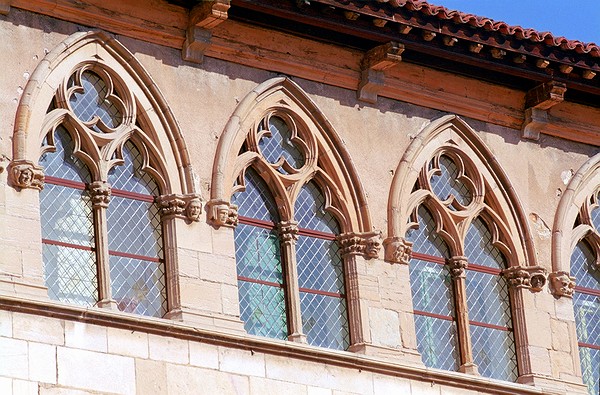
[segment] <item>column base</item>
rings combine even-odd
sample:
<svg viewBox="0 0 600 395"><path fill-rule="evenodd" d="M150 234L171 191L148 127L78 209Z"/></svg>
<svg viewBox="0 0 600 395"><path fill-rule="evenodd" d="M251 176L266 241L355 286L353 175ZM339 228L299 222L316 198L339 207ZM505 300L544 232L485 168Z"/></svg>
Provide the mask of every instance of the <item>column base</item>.
<svg viewBox="0 0 600 395"><path fill-rule="evenodd" d="M478 368L476 364L472 363L468 363L461 365L459 368L459 372L472 375L479 375Z"/></svg>
<svg viewBox="0 0 600 395"><path fill-rule="evenodd" d="M164 318L179 322L207 330L213 330L236 334L247 334L244 328L244 324L237 316L228 316L223 314L211 313L185 307L172 310L165 315Z"/></svg>

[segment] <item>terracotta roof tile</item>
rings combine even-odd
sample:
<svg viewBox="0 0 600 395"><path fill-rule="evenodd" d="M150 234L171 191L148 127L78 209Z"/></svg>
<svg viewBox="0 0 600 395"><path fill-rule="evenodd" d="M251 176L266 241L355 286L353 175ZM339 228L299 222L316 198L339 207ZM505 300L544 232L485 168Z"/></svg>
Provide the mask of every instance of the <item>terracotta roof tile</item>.
<svg viewBox="0 0 600 395"><path fill-rule="evenodd" d="M434 5L424 0L368 0L365 2L380 3L389 3L392 7L403 8L439 18L443 20L450 20L459 24L464 24L496 32L522 40L527 39L533 42L543 43L546 45L559 47L564 50L572 50L578 53L586 53L596 57L600 57L600 46L594 43L586 43L576 40L570 40L561 36L555 36L550 32L540 32L534 29L530 29L519 26L513 26L501 21L495 21L489 18L479 16L462 12L457 10L451 10L443 6ZM348 2L343 0L337 0L340 2Z"/></svg>

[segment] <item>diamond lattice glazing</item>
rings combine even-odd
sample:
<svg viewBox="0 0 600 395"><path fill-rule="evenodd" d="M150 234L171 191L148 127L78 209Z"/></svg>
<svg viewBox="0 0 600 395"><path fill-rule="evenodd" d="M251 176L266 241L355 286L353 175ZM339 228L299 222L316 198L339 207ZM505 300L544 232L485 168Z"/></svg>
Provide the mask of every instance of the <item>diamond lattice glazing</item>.
<svg viewBox="0 0 600 395"><path fill-rule="evenodd" d="M335 218L329 213L325 211L325 198L317 185L312 181L303 186L297 197L295 204L295 218L300 228L315 230L327 233L340 234L339 226Z"/></svg>
<svg viewBox="0 0 600 395"><path fill-rule="evenodd" d="M509 296L506 280L502 277L495 275L468 270L466 278L467 300L469 320L506 327L512 327Z"/></svg>
<svg viewBox="0 0 600 395"><path fill-rule="evenodd" d="M259 147L261 152L265 159L271 163L277 163L283 157L293 168L298 169L302 167L304 163L304 156L291 140L292 132L284 120L278 117L271 117L269 120L269 129L271 133L271 137L263 136L259 142ZM285 170L280 167L279 171L285 174Z"/></svg>
<svg viewBox="0 0 600 395"><path fill-rule="evenodd" d="M452 301L452 284L448 270L445 266L435 263L419 260L413 258L410 263L409 268L414 310L432 313L450 317L454 317L454 307Z"/></svg>
<svg viewBox="0 0 600 395"><path fill-rule="evenodd" d="M244 324L245 329L250 334L272 338L287 339L287 330L284 292L282 288L260 284L243 281L238 281L239 296L240 302L240 317Z"/></svg>
<svg viewBox="0 0 600 395"><path fill-rule="evenodd" d="M110 256L110 271L112 295L118 306L119 310L148 316L163 317L167 310L166 297L166 289L164 267L163 262L152 262L116 256Z"/></svg>
<svg viewBox="0 0 600 395"><path fill-rule="evenodd" d="M247 168L245 175L245 190L234 194L232 198L232 203L238 205L238 215L273 222L279 222L279 217L277 207L270 191L266 184L253 168Z"/></svg>
<svg viewBox="0 0 600 395"><path fill-rule="evenodd" d="M307 337L307 342L312 345L329 348L344 350L349 346L349 334L346 304L345 299L330 296L300 292L300 299L303 330Z"/></svg>
<svg viewBox="0 0 600 395"><path fill-rule="evenodd" d="M579 346L579 352L582 369L583 382L587 385L588 389L589 395L595 395L600 393L600 349L596 349Z"/></svg>
<svg viewBox="0 0 600 395"><path fill-rule="evenodd" d="M336 242L331 240L327 240L304 236L299 236L296 246L297 263L299 282L299 287L344 294L344 279L342 261L339 252L339 248Z"/></svg>
<svg viewBox="0 0 600 395"><path fill-rule="evenodd" d="M44 175L51 176L74 181L87 183L91 182L91 177L88 169L79 159L73 156L74 144L73 140L70 135L63 126L58 126L54 133L54 141L55 151L46 153L41 156L39 160L39 165L44 167Z"/></svg>
<svg viewBox="0 0 600 395"><path fill-rule="evenodd" d="M459 169L452 159L444 155L439 158L439 174L432 175L430 182L432 191L439 199L443 201L447 200L450 196L454 196L457 201L463 206L467 206L472 200L472 192L458 179L459 175ZM431 165L431 169L433 166L433 161Z"/></svg>
<svg viewBox="0 0 600 395"><path fill-rule="evenodd" d="M444 258L448 258L450 255L449 249L443 239L435 232L436 228L435 220L429 210L423 206L420 206L418 210L418 228L408 230L406 234L406 239L413 243L413 251L416 252Z"/></svg>
<svg viewBox="0 0 600 395"><path fill-rule="evenodd" d="M238 276L282 284L282 271L279 240L276 231L252 226L240 223L236 228L234 235Z"/></svg>
<svg viewBox="0 0 600 395"><path fill-rule="evenodd" d="M594 253L586 241L582 239L575 247L571 257L571 263L570 274L575 277L577 286L595 290L600 290L600 269L595 266L596 259Z"/></svg>
<svg viewBox="0 0 600 395"><path fill-rule="evenodd" d="M86 306L93 306L98 299L95 256L93 251L79 249L46 244L42 244L45 278L45 284L48 288L48 294L51 299L74 304Z"/></svg>
<svg viewBox="0 0 600 395"><path fill-rule="evenodd" d="M515 381L518 375L513 332L472 325L470 327L474 363L478 366L479 372L482 376L507 381Z"/></svg>
<svg viewBox="0 0 600 395"><path fill-rule="evenodd" d="M414 315L417 341L417 347L425 366L434 368L454 371L458 369L458 352L455 322L436 318L419 315Z"/></svg>
<svg viewBox="0 0 600 395"><path fill-rule="evenodd" d="M96 115L107 127L114 128L120 125L122 121L122 115L120 111L108 97L108 89L106 84L98 74L90 71L84 71L81 76L81 80L83 92L78 92L73 93L69 100L71 107L78 118L84 122L91 121ZM98 131L100 129L94 128Z"/></svg>
<svg viewBox="0 0 600 395"><path fill-rule="evenodd" d="M108 181L113 189L119 189L124 191L133 192L145 195L154 196L160 195L160 191L156 182L148 173L143 171L143 156L135 145L131 141L127 141L123 146L122 153L124 164L122 165L113 167L109 172Z"/></svg>
<svg viewBox="0 0 600 395"><path fill-rule="evenodd" d="M576 291L573 296L578 341L584 343L600 346L600 298L594 295Z"/></svg>
<svg viewBox="0 0 600 395"><path fill-rule="evenodd" d="M490 267L496 269L504 269L506 265L506 260L502 253L492 244L492 235L484 221L479 217L473 221L465 238L465 254L470 262L478 265Z"/></svg>

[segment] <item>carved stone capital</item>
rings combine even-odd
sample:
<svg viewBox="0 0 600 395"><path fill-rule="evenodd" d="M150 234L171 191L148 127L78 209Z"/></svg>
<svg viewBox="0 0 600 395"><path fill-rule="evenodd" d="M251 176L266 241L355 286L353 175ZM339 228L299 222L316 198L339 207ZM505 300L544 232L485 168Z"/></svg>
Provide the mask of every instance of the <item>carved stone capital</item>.
<svg viewBox="0 0 600 395"><path fill-rule="evenodd" d="M377 231L372 232L358 233L353 232L344 233L337 236L337 240L340 246L342 256L362 255L367 259L377 258L379 256L379 252L381 248L381 232Z"/></svg>
<svg viewBox="0 0 600 395"><path fill-rule="evenodd" d="M555 297L559 297L563 296L568 297L572 297L574 291L575 285L575 278L570 276L568 272L564 271L558 271L549 274L548 278L549 278L551 292Z"/></svg>
<svg viewBox="0 0 600 395"><path fill-rule="evenodd" d="M11 162L9 165L9 172L8 170L9 181L12 186L19 189L33 189L42 190L44 186L44 175L43 168L36 165L32 162L25 160L17 160Z"/></svg>
<svg viewBox="0 0 600 395"><path fill-rule="evenodd" d="M546 277L547 273L545 269L539 266L514 266L516 267L511 267L502 271L502 275L505 277L510 287L530 289L531 292L540 292L546 283Z"/></svg>
<svg viewBox="0 0 600 395"><path fill-rule="evenodd" d="M206 203L206 208L208 216L208 222L217 228L222 226L229 227L236 227L238 223L238 209L237 205L232 204L226 201L218 199L213 199Z"/></svg>
<svg viewBox="0 0 600 395"><path fill-rule="evenodd" d="M280 237L283 242L298 241L298 231L299 233L298 225L296 221L286 221L280 222L277 226L278 232Z"/></svg>
<svg viewBox="0 0 600 395"><path fill-rule="evenodd" d="M405 264L409 264L410 260L412 256L412 243L400 237L393 237L385 239L383 242L385 259L388 262Z"/></svg>
<svg viewBox="0 0 600 395"><path fill-rule="evenodd" d="M108 208L110 202L111 192L111 185L104 181L94 181L88 185L88 189L91 199L93 207L97 207Z"/></svg>
<svg viewBox="0 0 600 395"><path fill-rule="evenodd" d="M184 219L190 222L198 222L202 211L202 203L199 194L189 194L183 195L177 194L161 195L157 199L163 218L170 218L172 217Z"/></svg>
<svg viewBox="0 0 600 395"><path fill-rule="evenodd" d="M447 259L447 264L452 278L466 278L466 270L468 266L468 259L464 256L455 256Z"/></svg>

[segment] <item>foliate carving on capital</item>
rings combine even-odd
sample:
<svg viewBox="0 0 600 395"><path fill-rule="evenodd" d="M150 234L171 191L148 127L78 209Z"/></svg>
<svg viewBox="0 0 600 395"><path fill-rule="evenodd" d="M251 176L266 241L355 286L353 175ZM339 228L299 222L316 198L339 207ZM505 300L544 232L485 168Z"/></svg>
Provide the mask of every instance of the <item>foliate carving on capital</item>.
<svg viewBox="0 0 600 395"><path fill-rule="evenodd" d="M455 256L447 259L447 265L451 274L452 278L466 278L466 270L468 266L468 259L464 256Z"/></svg>
<svg viewBox="0 0 600 395"><path fill-rule="evenodd" d="M575 285L575 278L570 276L568 272L564 271L558 271L549 274L550 288L553 295L558 298L563 296L568 297L572 297L574 291Z"/></svg>
<svg viewBox="0 0 600 395"><path fill-rule="evenodd" d="M202 203L199 194L188 194L184 195L178 194L161 195L157 199L163 218L179 218L187 220L189 222L198 222L202 211Z"/></svg>
<svg viewBox="0 0 600 395"><path fill-rule="evenodd" d="M206 204L209 223L217 228L222 226L229 227L236 227L238 223L238 206L230 203L224 200L217 199L213 199Z"/></svg>
<svg viewBox="0 0 600 395"><path fill-rule="evenodd" d="M361 255L367 259L373 259L378 258L382 243L381 240L381 232L377 231L372 232L358 233L352 232L340 234L337 238L341 251L342 256L346 256Z"/></svg>
<svg viewBox="0 0 600 395"><path fill-rule="evenodd" d="M506 279L510 287L528 289L532 292L540 292L546 283L546 279L547 273L545 269L539 266L532 266L528 267L520 266L516 266L503 270L502 274Z"/></svg>
<svg viewBox="0 0 600 395"><path fill-rule="evenodd" d="M108 208L110 202L111 192L111 185L104 181L94 181L88 185L88 189L92 202L93 207L97 207Z"/></svg>
<svg viewBox="0 0 600 395"><path fill-rule="evenodd" d="M277 224L278 232L280 237L283 242L298 241L298 235L299 231L297 222L293 221L284 221Z"/></svg>
<svg viewBox="0 0 600 395"><path fill-rule="evenodd" d="M24 160L17 160L10 163L9 168L9 181L13 187L20 189L33 189L42 190L44 186L44 175L43 168L36 165L32 162Z"/></svg>
<svg viewBox="0 0 600 395"><path fill-rule="evenodd" d="M410 260L412 257L412 247L413 243L408 241L403 238L399 237L392 237L384 240L383 244L384 248L385 260L388 262L405 264L409 264Z"/></svg>

